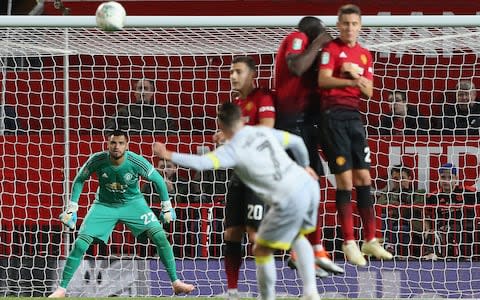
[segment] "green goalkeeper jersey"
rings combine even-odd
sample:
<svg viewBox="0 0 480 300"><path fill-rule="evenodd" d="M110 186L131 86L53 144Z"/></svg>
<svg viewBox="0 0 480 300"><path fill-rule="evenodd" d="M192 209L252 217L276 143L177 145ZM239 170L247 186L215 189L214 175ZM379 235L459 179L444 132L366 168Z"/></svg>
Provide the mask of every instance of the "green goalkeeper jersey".
<svg viewBox="0 0 480 300"><path fill-rule="evenodd" d="M144 199L143 195L140 190L139 184L140 176L147 180L153 182L162 201L169 201L168 191L165 182L154 166L143 157L135 153L128 151L125 152L125 159L121 165L116 166L111 163L108 151L94 153L81 168L75 178L73 183L71 201L77 203L83 188L84 183L94 172L98 179L99 185L95 197L95 202L99 202L109 204L122 204L133 200Z"/></svg>

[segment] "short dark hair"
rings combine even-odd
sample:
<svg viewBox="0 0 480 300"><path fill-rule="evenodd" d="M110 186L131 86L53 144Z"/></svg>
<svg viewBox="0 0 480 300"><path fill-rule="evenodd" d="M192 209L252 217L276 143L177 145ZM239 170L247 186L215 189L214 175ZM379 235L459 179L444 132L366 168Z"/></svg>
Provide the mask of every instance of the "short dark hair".
<svg viewBox="0 0 480 300"><path fill-rule="evenodd" d="M320 19L316 17L311 16L308 16L304 17L299 21L298 28L299 31L305 33L308 37L310 41L310 42L314 39L319 35L326 31L325 27Z"/></svg>
<svg viewBox="0 0 480 300"><path fill-rule="evenodd" d="M115 129L112 133L110 133L108 137L111 138L113 136L124 136L128 141L128 136L126 132L119 129Z"/></svg>
<svg viewBox="0 0 480 300"><path fill-rule="evenodd" d="M390 171L390 175L393 175L393 173L398 173L402 172L400 171L402 167L402 166L403 165L400 164L392 166L391 170Z"/></svg>
<svg viewBox="0 0 480 300"><path fill-rule="evenodd" d="M232 60L232 64L240 63L244 63L249 69L255 72L257 69L256 63L255 63L254 59L250 56L237 56Z"/></svg>
<svg viewBox="0 0 480 300"><path fill-rule="evenodd" d="M241 110L239 106L231 102L227 102L222 104L219 108L217 116L218 116L218 119L225 127L230 128L237 122L242 119L241 118Z"/></svg>
<svg viewBox="0 0 480 300"><path fill-rule="evenodd" d="M390 171L390 175L393 175L393 173L397 172L401 174L401 173L405 173L410 177L412 177L412 171L411 169L407 167L402 165L403 164L398 164L393 166Z"/></svg>
<svg viewBox="0 0 480 300"><path fill-rule="evenodd" d="M355 14L356 14L361 17L361 12L360 7L354 4L347 4L342 6L341 6L338 11L338 17L339 19L342 15Z"/></svg>

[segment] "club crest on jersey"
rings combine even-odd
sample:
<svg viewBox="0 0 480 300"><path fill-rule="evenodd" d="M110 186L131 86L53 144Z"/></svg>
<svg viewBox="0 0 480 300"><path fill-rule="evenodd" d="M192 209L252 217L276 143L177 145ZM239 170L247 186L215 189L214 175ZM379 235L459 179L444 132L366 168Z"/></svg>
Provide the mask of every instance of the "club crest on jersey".
<svg viewBox="0 0 480 300"><path fill-rule="evenodd" d="M368 60L365 54L361 54L360 59L363 64L367 64Z"/></svg>
<svg viewBox="0 0 480 300"><path fill-rule="evenodd" d="M330 54L327 52L323 52L321 56L321 64L324 65L328 64L330 59Z"/></svg>
<svg viewBox="0 0 480 300"><path fill-rule="evenodd" d="M293 50L301 50L303 42L303 40L301 39L296 38L293 40L293 44L292 46Z"/></svg>
<svg viewBox="0 0 480 300"><path fill-rule="evenodd" d="M245 106L245 110L247 111L251 111L252 110L254 105L253 104L252 102L248 102Z"/></svg>
<svg viewBox="0 0 480 300"><path fill-rule="evenodd" d="M131 173L127 173L124 175L124 179L126 183L129 183L135 180L135 176Z"/></svg>

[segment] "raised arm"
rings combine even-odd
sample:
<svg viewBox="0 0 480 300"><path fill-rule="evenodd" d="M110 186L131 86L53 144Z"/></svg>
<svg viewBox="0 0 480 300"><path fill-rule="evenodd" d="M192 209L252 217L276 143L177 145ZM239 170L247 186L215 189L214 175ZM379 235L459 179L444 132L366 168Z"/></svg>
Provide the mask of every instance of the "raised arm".
<svg viewBox="0 0 480 300"><path fill-rule="evenodd" d="M289 71L293 74L297 76L301 76L310 68L317 58L319 52L327 42L331 41L332 39L329 33L325 32L317 36L303 53L297 54L292 54L288 55L287 59L287 63Z"/></svg>
<svg viewBox="0 0 480 300"><path fill-rule="evenodd" d="M185 154L174 152L167 150L165 144L159 143L154 143L153 148L154 154L164 159L170 160L176 164L181 166L195 169L200 171L205 170L217 169L234 167L236 163L234 157L229 150L222 146L218 148L214 151L203 155Z"/></svg>

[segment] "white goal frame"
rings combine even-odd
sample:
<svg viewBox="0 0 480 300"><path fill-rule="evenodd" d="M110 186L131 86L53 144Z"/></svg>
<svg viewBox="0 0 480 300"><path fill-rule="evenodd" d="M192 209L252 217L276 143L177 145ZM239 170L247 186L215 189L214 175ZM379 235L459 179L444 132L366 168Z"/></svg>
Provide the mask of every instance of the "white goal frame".
<svg viewBox="0 0 480 300"><path fill-rule="evenodd" d="M280 27L294 28L303 16L176 16L127 16L124 28L200 28L219 27L226 28L249 27L267 28ZM92 28L96 27L94 16L0 16L0 28L49 28L63 28L64 48L60 47L54 51L67 58L71 54L79 54L76 50L69 48L69 28ZM378 27L480 27L480 15L418 15L380 16L364 15L362 19L363 28ZM64 177L63 181L64 191L63 199L66 206L70 198L70 162L68 158L70 154L69 143L69 134L70 130L68 109L64 109L64 117L65 140ZM69 71L68 59L64 59L63 71L64 77L64 107L69 108ZM317 16L330 28L334 28L337 20L337 16ZM388 43L380 45L365 45L369 50L384 49L389 47ZM0 120L2 124L4 116L3 107L3 96L0 105ZM423 38L423 42L428 42L437 37ZM386 264L386 268L395 268L391 264ZM147 55L166 54L164 53L150 53ZM4 81L2 94L5 93L5 83ZM268 51L275 53L276 49L272 48ZM2 72L6 72L6 68L1 66ZM105 33L105 38L108 38L108 33ZM0 50L0 59L3 55ZM126 55L133 54L129 51ZM396 40L395 45L400 44ZM2 129L0 124L0 134ZM459 37L458 33L455 37ZM50 49L42 49L47 51ZM68 243L66 245L68 251Z"/></svg>

